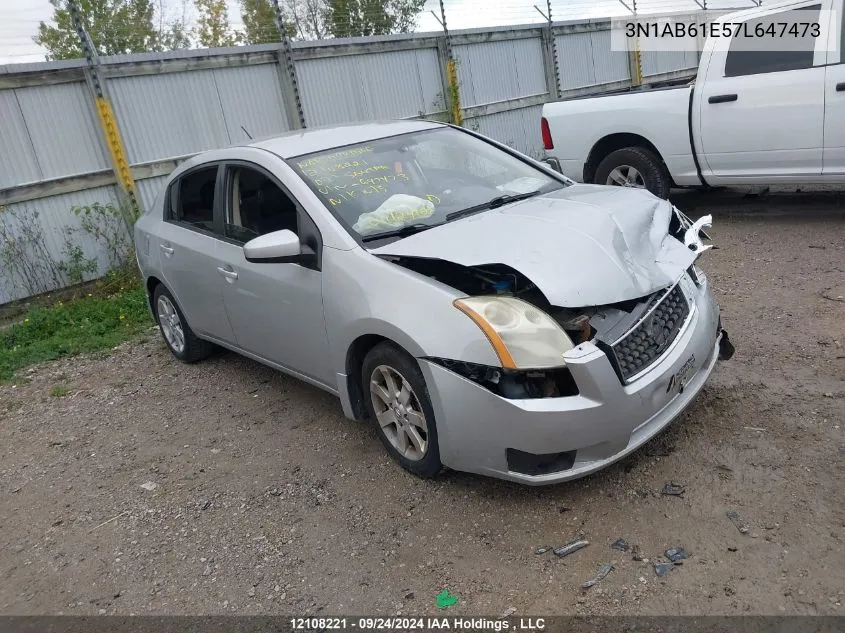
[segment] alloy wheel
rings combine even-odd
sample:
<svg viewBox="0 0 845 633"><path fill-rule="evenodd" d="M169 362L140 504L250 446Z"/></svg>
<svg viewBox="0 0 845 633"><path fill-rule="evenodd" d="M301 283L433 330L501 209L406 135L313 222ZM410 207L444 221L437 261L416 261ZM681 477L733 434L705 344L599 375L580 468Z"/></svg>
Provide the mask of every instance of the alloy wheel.
<svg viewBox="0 0 845 633"><path fill-rule="evenodd" d="M166 341L177 354L183 353L185 346L185 338L184 333L179 315L174 305L167 296L163 295L159 297L157 304L157 309L159 324Z"/></svg>
<svg viewBox="0 0 845 633"><path fill-rule="evenodd" d="M370 378L370 392L373 409L380 427L391 444L402 456L409 460L416 461L423 459L428 448L428 429L425 415L418 399L411 385L398 371L386 365L379 365L373 371Z"/></svg>

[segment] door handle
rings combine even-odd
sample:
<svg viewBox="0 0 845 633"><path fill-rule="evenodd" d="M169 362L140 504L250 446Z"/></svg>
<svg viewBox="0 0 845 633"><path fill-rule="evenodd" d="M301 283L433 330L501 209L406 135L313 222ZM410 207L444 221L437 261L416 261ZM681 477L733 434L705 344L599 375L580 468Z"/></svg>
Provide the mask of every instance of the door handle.
<svg viewBox="0 0 845 633"><path fill-rule="evenodd" d="M228 280L236 280L238 277L238 273L228 267L217 267L217 271L224 277Z"/></svg>
<svg viewBox="0 0 845 633"><path fill-rule="evenodd" d="M839 92L845 92L845 82L841 82L843 83L838 83L836 86L836 91Z"/></svg>
<svg viewBox="0 0 845 633"><path fill-rule="evenodd" d="M167 245L163 244L160 244L160 249L165 255L169 257L173 255L174 251L175 250L171 247Z"/></svg>
<svg viewBox="0 0 845 633"><path fill-rule="evenodd" d="M725 94L723 95L719 95L711 96L708 100L710 104L716 104L720 103L733 102L738 100L738 94Z"/></svg>

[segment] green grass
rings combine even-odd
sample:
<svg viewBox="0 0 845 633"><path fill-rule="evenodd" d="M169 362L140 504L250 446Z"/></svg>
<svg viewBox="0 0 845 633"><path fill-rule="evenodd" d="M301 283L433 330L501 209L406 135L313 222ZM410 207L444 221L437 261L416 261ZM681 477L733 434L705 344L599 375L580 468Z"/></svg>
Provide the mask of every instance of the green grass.
<svg viewBox="0 0 845 633"><path fill-rule="evenodd" d="M52 387L49 394L53 397L59 398L67 396L70 392L69 388L65 385L57 384Z"/></svg>
<svg viewBox="0 0 845 633"><path fill-rule="evenodd" d="M89 296L65 303L59 302L53 306L35 308L26 313L22 321L0 331L0 382L13 379L16 371L29 365L65 356L111 348L153 325L147 306L145 292L140 284L108 297Z"/></svg>

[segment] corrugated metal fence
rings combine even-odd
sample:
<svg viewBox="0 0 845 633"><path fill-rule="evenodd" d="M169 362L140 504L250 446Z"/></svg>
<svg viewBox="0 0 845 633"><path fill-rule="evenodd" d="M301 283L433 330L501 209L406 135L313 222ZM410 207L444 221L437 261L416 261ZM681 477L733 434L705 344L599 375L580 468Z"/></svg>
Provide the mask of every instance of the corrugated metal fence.
<svg viewBox="0 0 845 633"><path fill-rule="evenodd" d="M258 46L107 57L100 60L143 207L151 205L165 178L180 160L197 152L241 142L285 131L297 124L285 107L280 46ZM118 189L86 80L85 62L79 61L0 66L0 227L0 250L4 240L23 240L22 234L41 241L42 254L60 262L67 254L67 239L71 234L88 256L97 258L97 270L85 276L102 275L110 261L91 236L81 235L72 207L118 201ZM632 84L630 54L611 51L609 19L556 23L551 30L537 25L451 33L466 125L537 158L542 152L538 122L542 103L557 98ZM445 109L445 38L424 34L294 43L294 61L308 127L373 119L441 117ZM68 284L67 276L47 266L37 283L6 265L0 273L0 304ZM643 74L646 80L692 75L698 62L696 53L643 54ZM560 72L561 95L556 94L552 52L556 48Z"/></svg>

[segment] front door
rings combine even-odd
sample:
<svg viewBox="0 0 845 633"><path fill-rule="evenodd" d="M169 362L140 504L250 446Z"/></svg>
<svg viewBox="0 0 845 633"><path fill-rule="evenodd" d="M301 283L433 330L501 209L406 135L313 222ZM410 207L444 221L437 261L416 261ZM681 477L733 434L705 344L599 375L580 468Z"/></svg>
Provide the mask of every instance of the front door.
<svg viewBox="0 0 845 633"><path fill-rule="evenodd" d="M831 28L831 38L833 42L828 53L828 65L826 69L825 92L826 107L824 139L824 175L829 176L839 182L845 179L845 6L840 4L842 16L837 28Z"/></svg>
<svg viewBox="0 0 845 633"><path fill-rule="evenodd" d="M820 178L822 167L824 113L824 51L826 44L809 36L795 40L754 38L751 34L775 29L779 32L787 24L819 23L822 5L815 4L799 9L770 13L744 21L745 30L750 36L717 41L701 89L699 104L701 151L706 175L712 184L727 184L771 178L770 182L776 182L779 177L814 180Z"/></svg>
<svg viewBox="0 0 845 633"><path fill-rule="evenodd" d="M288 229L297 233L301 240L320 254L319 234L315 225L274 177L259 167L233 163L225 168L225 240L220 243L219 259L228 269L223 289L223 298L237 345L245 351L324 384L334 384L335 380L330 367L322 298L322 274L317 265L314 269L291 263L250 263L244 259L243 244L255 237L278 230Z"/></svg>

